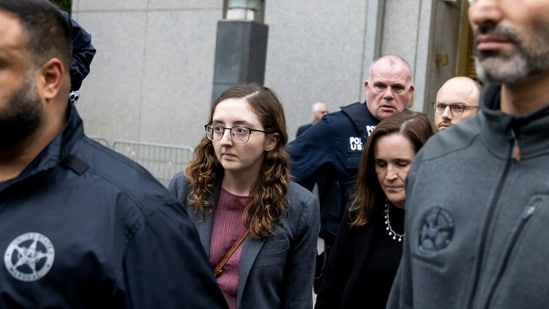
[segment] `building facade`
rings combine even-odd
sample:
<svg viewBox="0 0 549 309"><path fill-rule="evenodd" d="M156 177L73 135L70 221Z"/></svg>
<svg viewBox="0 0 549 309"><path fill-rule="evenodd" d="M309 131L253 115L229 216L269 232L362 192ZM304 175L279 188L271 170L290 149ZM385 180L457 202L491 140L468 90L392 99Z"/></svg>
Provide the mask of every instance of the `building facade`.
<svg viewBox="0 0 549 309"><path fill-rule="evenodd" d="M463 0L265 0L264 21L268 26L268 42L264 84L274 89L283 103L286 112L289 134L294 137L298 126L311 121L311 106L314 101L325 101L332 112L349 103L365 100L363 82L367 78L369 65L373 59L386 54L397 54L408 60L413 70L413 78L416 89L412 109L431 113L430 105L438 88L450 76L472 74L470 32L467 20L467 1ZM92 34L97 53L93 61L90 75L84 81L77 104L86 124L86 134L110 140L126 140L195 146L203 135L203 127L210 112L217 26L223 15L223 0L73 0L73 18Z"/></svg>

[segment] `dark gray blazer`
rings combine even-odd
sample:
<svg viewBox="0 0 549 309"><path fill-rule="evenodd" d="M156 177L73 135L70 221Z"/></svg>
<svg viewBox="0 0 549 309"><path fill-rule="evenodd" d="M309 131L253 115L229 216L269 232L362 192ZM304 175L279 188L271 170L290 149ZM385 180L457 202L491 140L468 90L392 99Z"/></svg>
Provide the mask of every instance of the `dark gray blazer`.
<svg viewBox="0 0 549 309"><path fill-rule="evenodd" d="M299 309L304 308L308 309L312 308L312 288L317 247L317 241L320 223L319 206L316 196L296 183L290 182L287 195L289 203L288 215L282 217L281 222L275 228L274 234L259 241L248 236L244 241L240 261L239 279L236 304L238 309L277 308ZM191 188L182 173L178 173L171 181L168 188L187 208L189 215L193 220L200 236L201 242L208 254L209 250L213 220L213 215L207 216L204 220L195 213L187 199ZM218 186L210 198L215 211L220 190Z"/></svg>

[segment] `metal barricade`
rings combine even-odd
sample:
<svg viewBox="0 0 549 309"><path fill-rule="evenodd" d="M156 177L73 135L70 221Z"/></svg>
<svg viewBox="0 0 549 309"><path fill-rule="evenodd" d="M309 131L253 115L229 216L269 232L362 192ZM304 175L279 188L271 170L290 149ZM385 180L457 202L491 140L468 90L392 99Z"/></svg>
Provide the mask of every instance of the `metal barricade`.
<svg viewBox="0 0 549 309"><path fill-rule="evenodd" d="M123 154L137 162L143 166L148 170L162 183L167 186L169 182L176 173L182 171L192 158L193 154L193 147L185 146L129 141L122 141L120 140L113 143L112 148L116 151Z"/></svg>
<svg viewBox="0 0 549 309"><path fill-rule="evenodd" d="M109 148L111 148L111 146L109 142L104 138L96 136L87 136L92 139Z"/></svg>

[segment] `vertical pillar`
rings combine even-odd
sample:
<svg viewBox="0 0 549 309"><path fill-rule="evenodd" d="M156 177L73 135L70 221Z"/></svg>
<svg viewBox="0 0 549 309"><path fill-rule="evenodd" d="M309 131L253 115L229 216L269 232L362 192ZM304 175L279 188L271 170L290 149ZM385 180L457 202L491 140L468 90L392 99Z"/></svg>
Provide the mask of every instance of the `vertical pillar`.
<svg viewBox="0 0 549 309"><path fill-rule="evenodd" d="M218 22L216 46L213 83L212 101L216 99L220 93L233 85L244 82L255 82L262 85L264 81L267 47L268 29L267 25L246 21L222 20Z"/></svg>
<svg viewBox="0 0 549 309"><path fill-rule="evenodd" d="M254 82L262 85L264 81L268 35L268 26L263 24L264 8L264 0L224 0L224 19L218 22L217 31L212 96L212 101L216 99L221 92L236 84L246 82Z"/></svg>

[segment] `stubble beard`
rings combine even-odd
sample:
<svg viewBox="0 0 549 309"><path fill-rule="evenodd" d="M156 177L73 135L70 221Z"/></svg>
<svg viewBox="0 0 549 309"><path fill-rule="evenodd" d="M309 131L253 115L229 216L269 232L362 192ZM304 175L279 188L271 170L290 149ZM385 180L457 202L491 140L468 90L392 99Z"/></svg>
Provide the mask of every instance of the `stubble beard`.
<svg viewBox="0 0 549 309"><path fill-rule="evenodd" d="M22 143L38 129L43 117L43 111L40 99L36 87L33 82L33 80L30 76L26 76L20 88L16 90L6 103L6 107L0 108L0 151L10 150Z"/></svg>
<svg viewBox="0 0 549 309"><path fill-rule="evenodd" d="M522 83L533 77L549 72L549 28L549 24L539 24L535 26L536 32L532 32L532 38L530 42L526 42L521 38L517 32L512 29L504 28L493 26L480 27L474 34L490 34L507 40L513 44L513 48L510 54L505 54L499 51L482 52L476 51L475 63L477 75L483 81L495 84L503 84L510 85Z"/></svg>

